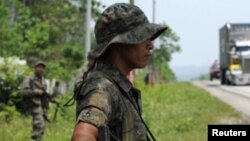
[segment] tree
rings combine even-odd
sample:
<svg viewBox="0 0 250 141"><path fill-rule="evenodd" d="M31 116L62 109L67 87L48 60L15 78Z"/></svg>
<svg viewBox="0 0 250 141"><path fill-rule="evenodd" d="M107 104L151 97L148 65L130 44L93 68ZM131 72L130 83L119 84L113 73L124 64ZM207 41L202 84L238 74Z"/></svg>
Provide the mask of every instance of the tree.
<svg viewBox="0 0 250 141"><path fill-rule="evenodd" d="M8 58L0 58L0 111L1 111L0 115L0 119L4 119L5 120L10 121L13 116L17 114L18 114L15 109L19 109L17 111L24 112L22 105L20 91L21 84L25 76L31 73L31 70L25 65L19 63L19 58L15 57L10 57Z"/></svg>
<svg viewBox="0 0 250 141"><path fill-rule="evenodd" d="M174 73L171 69L168 63L171 61L173 53L176 53L181 51L181 48L179 44L178 43L179 39L180 39L172 29L168 26L168 28L159 38L158 42L156 40L156 43L158 43L158 46L156 45L155 49L153 51L153 55L149 63L149 67L152 68L154 68L157 72L157 76L156 76L160 82L166 82L171 81L176 79Z"/></svg>
<svg viewBox="0 0 250 141"><path fill-rule="evenodd" d="M72 0L0 0L0 58L8 58L13 56L17 56L22 59L26 60L29 66L33 66L33 64L37 59L41 59L45 61L47 66L46 73L46 77L62 80L68 80L75 76L72 74L84 63L84 43L85 5L84 0L74 0L75 4ZM21 83L26 75L30 74L27 67L22 65L14 64L12 60L4 60L4 62L0 62L0 112L0 119L5 116L8 120L15 112L15 108L20 109L20 97L19 90ZM100 14L99 7L101 7L101 3L96 0L92 0L92 11L94 19Z"/></svg>
<svg viewBox="0 0 250 141"><path fill-rule="evenodd" d="M70 79L73 72L83 64L84 60L84 44L85 4L83 0L42 0L38 1L30 0L4 0L0 2L1 13L0 26L1 33L0 38L0 45L1 49L0 56L18 56L28 61L28 65L32 66L33 64L38 58L44 60L48 63L48 67L47 76L51 78L63 79L65 80ZM95 0L92 0L92 11L94 19L100 14L99 7L101 7L101 3Z"/></svg>

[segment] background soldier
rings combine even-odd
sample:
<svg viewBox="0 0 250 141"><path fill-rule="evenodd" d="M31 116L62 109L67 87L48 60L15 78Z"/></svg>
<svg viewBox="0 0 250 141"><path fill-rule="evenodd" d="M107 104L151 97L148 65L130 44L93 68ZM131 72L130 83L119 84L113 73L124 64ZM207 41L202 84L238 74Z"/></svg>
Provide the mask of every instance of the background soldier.
<svg viewBox="0 0 250 141"><path fill-rule="evenodd" d="M141 99L140 91L133 87L127 76L133 69L145 67L149 59L153 46L152 41L165 31L167 27L156 24L149 23L147 18L141 9L134 5L123 3L118 3L109 7L102 13L95 26L95 34L98 47L94 51L95 62L93 68L89 71L79 87L75 93L75 98L77 101L77 107L76 111L77 117L77 122L72 137L72 141L78 141L82 140L91 141L111 141L115 140L128 141L147 141L146 125L141 116Z"/></svg>
<svg viewBox="0 0 250 141"><path fill-rule="evenodd" d="M79 71L77 73L75 83L74 89L76 89L81 83L83 79L82 79L84 75L87 71L87 70L91 68L91 67L94 63L95 61L94 57L93 52L89 52L87 58L87 64L81 67Z"/></svg>
<svg viewBox="0 0 250 141"><path fill-rule="evenodd" d="M45 130L45 123L47 116L46 114L49 107L49 102L46 96L46 87L45 80L43 76L46 66L44 62L40 61L39 61L35 63L34 68L34 74L35 75L27 77L22 84L22 91L21 91L25 109L32 115L33 121L32 136L30 137L34 140L39 141L41 140Z"/></svg>

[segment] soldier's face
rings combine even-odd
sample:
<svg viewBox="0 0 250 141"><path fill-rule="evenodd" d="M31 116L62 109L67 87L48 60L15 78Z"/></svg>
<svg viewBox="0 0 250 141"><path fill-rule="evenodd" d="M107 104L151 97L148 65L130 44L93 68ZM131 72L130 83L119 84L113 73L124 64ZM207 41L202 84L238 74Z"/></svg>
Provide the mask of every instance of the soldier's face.
<svg viewBox="0 0 250 141"><path fill-rule="evenodd" d="M130 66L130 68L134 69L135 68L144 68L147 64L149 59L152 54L153 45L151 41L148 40L140 44L130 46L122 47L121 52L122 50L121 55L122 57L126 63L126 64Z"/></svg>
<svg viewBox="0 0 250 141"><path fill-rule="evenodd" d="M45 67L43 65L39 65L35 67L35 73L40 76L42 76L45 70Z"/></svg>

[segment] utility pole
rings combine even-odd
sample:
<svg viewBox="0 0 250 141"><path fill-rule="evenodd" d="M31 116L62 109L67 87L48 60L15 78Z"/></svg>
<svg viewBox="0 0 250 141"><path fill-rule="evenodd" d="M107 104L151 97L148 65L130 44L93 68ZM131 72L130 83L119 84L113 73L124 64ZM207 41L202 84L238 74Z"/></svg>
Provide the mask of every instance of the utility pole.
<svg viewBox="0 0 250 141"><path fill-rule="evenodd" d="M89 53L91 46L91 44L90 40L91 40L90 34L90 30L91 14L91 6L92 8L91 4L91 0L87 0L86 7L86 27L85 32L86 30L85 37L85 57L87 61L88 51Z"/></svg>
<svg viewBox="0 0 250 141"><path fill-rule="evenodd" d="M129 3L134 5L134 0L130 0L130 2Z"/></svg>
<svg viewBox="0 0 250 141"><path fill-rule="evenodd" d="M156 80L156 76L155 72L156 70L155 69L154 58L152 58L152 65L149 69L149 73L148 82L150 85L154 85L154 84ZM155 8L156 2L157 1L153 0L152 9L152 22L155 23ZM155 45L153 41L152 43Z"/></svg>
<svg viewBox="0 0 250 141"><path fill-rule="evenodd" d="M156 2L157 1L153 0L153 5L151 6L153 6L152 10L153 8L152 17L152 22L155 23L155 6Z"/></svg>

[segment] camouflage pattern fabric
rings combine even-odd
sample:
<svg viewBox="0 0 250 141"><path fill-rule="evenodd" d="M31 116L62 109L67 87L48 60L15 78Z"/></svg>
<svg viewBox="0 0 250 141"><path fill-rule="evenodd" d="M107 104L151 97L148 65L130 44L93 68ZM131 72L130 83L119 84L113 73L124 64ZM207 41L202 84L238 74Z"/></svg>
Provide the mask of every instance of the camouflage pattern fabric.
<svg viewBox="0 0 250 141"><path fill-rule="evenodd" d="M104 54L104 53L110 45L114 43L133 44L138 44L143 42L147 40L153 40L156 38L168 28L166 27L158 24L150 23L149 22L143 11L138 7L137 6L125 3L117 3L115 4L110 6L102 13L95 26L95 34L97 45L99 47L95 48L95 49L93 54L95 58L99 58L100 56Z"/></svg>
<svg viewBox="0 0 250 141"><path fill-rule="evenodd" d="M93 125L99 128L104 125L109 127L110 133L111 141L118 139L124 141L146 141L146 130L137 113L138 110L141 115L141 100L140 91L134 88L130 82L115 66L105 63L101 61L97 61L92 71L89 72L87 76L82 82L80 90L76 95L77 105L76 111L77 115L77 122L82 121ZM135 106L135 109L127 98L128 96L131 100ZM126 97L122 92L123 90L126 94Z"/></svg>
<svg viewBox="0 0 250 141"><path fill-rule="evenodd" d="M78 86L79 88L79 86L82 82L82 79L84 75L84 74L88 69L87 65L82 66L79 70L78 69L75 79L76 77L74 84L74 88L75 90Z"/></svg>
<svg viewBox="0 0 250 141"><path fill-rule="evenodd" d="M24 80L24 81L22 84L22 89L21 91L24 104L26 105L25 108L32 116L33 120L32 125L33 123L32 134L31 138L37 141L40 141L44 133L45 129L45 116L47 116L48 105L47 101L44 100L43 97L38 95L39 94L34 91L36 89L45 89L46 91L46 86L45 81L43 78L39 78L36 76L31 76Z"/></svg>
<svg viewBox="0 0 250 141"><path fill-rule="evenodd" d="M43 111L45 110L41 108L43 107L34 107L32 108L32 112L31 114L33 118L32 134L31 138L36 141L40 141L41 140L45 130L46 121L44 116L46 116L45 113L46 115L46 111Z"/></svg>

